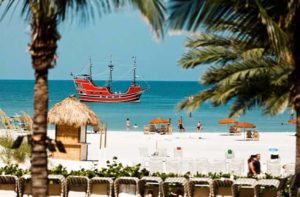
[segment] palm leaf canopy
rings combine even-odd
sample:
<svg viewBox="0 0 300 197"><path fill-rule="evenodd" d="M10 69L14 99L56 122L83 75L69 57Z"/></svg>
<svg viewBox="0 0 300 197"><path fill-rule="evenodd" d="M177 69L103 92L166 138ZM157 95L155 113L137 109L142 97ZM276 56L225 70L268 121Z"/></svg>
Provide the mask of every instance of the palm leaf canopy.
<svg viewBox="0 0 300 197"><path fill-rule="evenodd" d="M100 126L100 122L96 114L85 104L80 102L75 96L72 95L67 98L62 101L62 102L55 104L53 108L49 110L48 115L48 123L62 125L68 125L78 127L86 125L99 126Z"/></svg>
<svg viewBox="0 0 300 197"><path fill-rule="evenodd" d="M294 68L285 62L279 61L271 49L264 49L260 43L250 44L240 39L232 39L225 36L221 36L213 34L196 34L188 39L186 45L189 49L178 62L185 68L193 68L196 66L209 64L211 65L208 69L202 76L202 83L209 88L193 96L193 99L187 99L178 106L178 109L186 109L189 111L194 110L207 100L210 100L215 107L233 101L230 116L238 116L245 113L248 110L258 105L263 106L265 114L269 114L274 115L283 111L290 106L289 102L291 85L288 81L288 77Z"/></svg>
<svg viewBox="0 0 300 197"><path fill-rule="evenodd" d="M107 14L118 8L123 7L130 5L138 9L152 27L153 31L157 37L163 37L163 29L165 18L164 14L165 12L165 6L163 0L146 0L148 1L140 0L41 0L4 0L0 1L0 7L2 3L6 6L3 13L2 17L5 16L12 6L17 6L20 2L22 5L22 13L26 19L31 19L34 14L35 20L44 21L51 19L56 19L58 23L67 19L72 20L75 18L79 19L80 22L86 22L96 17L100 17L104 14Z"/></svg>
<svg viewBox="0 0 300 197"><path fill-rule="evenodd" d="M222 34L232 38L237 38L248 43L246 44L264 43L264 48L268 48L272 47L274 51L282 57L282 59L286 59L290 57L290 45L293 43L289 39L290 29L294 28L292 24L292 20L295 13L295 8L298 1L290 0L276 0L272 1L264 0L255 0L251 1L247 0L170 0L168 4L169 16L169 25L171 29L178 30L185 29L191 31L205 30L206 31ZM270 42L261 42L267 40Z"/></svg>

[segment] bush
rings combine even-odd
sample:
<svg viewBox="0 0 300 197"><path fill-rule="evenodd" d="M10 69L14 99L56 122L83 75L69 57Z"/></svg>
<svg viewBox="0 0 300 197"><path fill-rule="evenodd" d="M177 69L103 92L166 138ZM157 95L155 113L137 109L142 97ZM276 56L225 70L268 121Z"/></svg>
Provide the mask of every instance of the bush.
<svg viewBox="0 0 300 197"><path fill-rule="evenodd" d="M18 149L13 149L11 148L14 142L14 139L9 135L5 136L0 138L0 146L3 146L0 148L2 148L0 152L0 159L6 164L10 164L14 161L17 163L22 163L26 161L30 157L31 153L31 148L27 141L24 141Z"/></svg>

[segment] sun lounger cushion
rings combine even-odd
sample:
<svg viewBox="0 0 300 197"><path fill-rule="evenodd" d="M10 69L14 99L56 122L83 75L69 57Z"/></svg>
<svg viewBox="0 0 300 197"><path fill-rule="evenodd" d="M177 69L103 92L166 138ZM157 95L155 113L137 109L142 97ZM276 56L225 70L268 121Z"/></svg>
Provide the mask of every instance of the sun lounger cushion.
<svg viewBox="0 0 300 197"><path fill-rule="evenodd" d="M14 191L8 190L0 190L0 196L1 196L5 197L3 196L8 197L16 197L17 195L18 194Z"/></svg>
<svg viewBox="0 0 300 197"><path fill-rule="evenodd" d="M108 197L109 195L95 194L90 194L89 197Z"/></svg>
<svg viewBox="0 0 300 197"><path fill-rule="evenodd" d="M69 191L68 194L69 197L86 197L87 196L86 192L78 191Z"/></svg>
<svg viewBox="0 0 300 197"><path fill-rule="evenodd" d="M90 197L108 197L109 189L107 184L95 184L91 189L90 193Z"/></svg>
<svg viewBox="0 0 300 197"><path fill-rule="evenodd" d="M136 185L130 184L121 184L120 186L119 193L119 197L129 197L136 196Z"/></svg>
<svg viewBox="0 0 300 197"><path fill-rule="evenodd" d="M206 196L206 197L210 196L210 188L208 187L195 187L193 194L193 197L197 197L202 196L200 197L204 196L202 197Z"/></svg>

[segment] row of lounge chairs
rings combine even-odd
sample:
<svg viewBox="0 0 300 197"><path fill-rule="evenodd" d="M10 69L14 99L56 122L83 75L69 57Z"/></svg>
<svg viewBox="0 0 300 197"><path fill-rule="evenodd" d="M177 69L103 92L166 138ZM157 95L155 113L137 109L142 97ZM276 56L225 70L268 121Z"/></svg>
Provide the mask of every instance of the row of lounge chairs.
<svg viewBox="0 0 300 197"><path fill-rule="evenodd" d="M235 180L227 179L219 179L213 180L209 178L191 178L188 180L182 177L176 177L168 178L164 181L158 177L144 177L140 179L133 177L121 177L114 180L112 178L96 177L89 179L84 176L70 176L65 179L63 176L57 175L49 175L50 184L49 189L49 196L56 197L109 197L113 196L118 197L150 196L155 197L180 196L184 197L213 196L232 196L236 197L240 196L244 197L253 196L259 197L260 196L276 197L281 195L281 191L286 182L286 178L280 181L276 179L264 179L256 181L255 179L243 178ZM0 175L0 195L8 197L11 196L31 196L31 189L30 176L18 178L14 176L6 175Z"/></svg>
<svg viewBox="0 0 300 197"><path fill-rule="evenodd" d="M170 125L162 125L159 127L155 126L157 125L150 124L149 126L147 125L144 126L144 134L156 134L154 133L166 134L171 135L172 133L172 126Z"/></svg>

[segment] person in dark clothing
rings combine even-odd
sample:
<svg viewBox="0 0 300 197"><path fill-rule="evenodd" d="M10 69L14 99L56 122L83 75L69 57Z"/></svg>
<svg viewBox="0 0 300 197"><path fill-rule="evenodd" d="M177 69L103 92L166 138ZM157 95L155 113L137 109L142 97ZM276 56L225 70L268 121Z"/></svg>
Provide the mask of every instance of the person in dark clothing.
<svg viewBox="0 0 300 197"><path fill-rule="evenodd" d="M261 172L261 166L260 161L261 155L260 154L256 154L255 158L254 159L253 164L256 174L260 174Z"/></svg>
<svg viewBox="0 0 300 197"><path fill-rule="evenodd" d="M254 176L256 173L253 163L254 163L254 158L257 156L255 155L251 155L249 159L248 160L248 176Z"/></svg>

